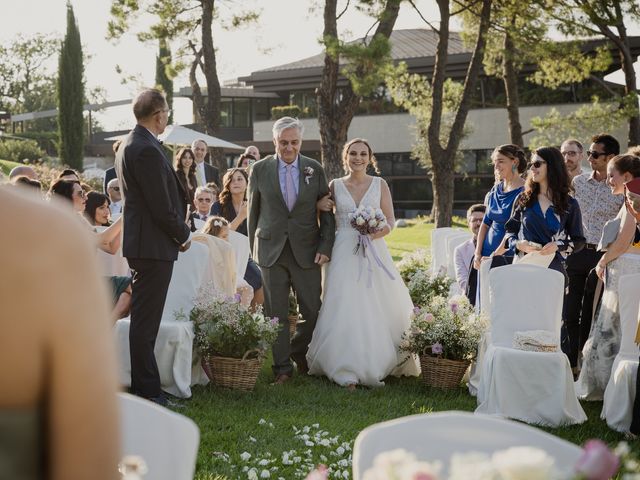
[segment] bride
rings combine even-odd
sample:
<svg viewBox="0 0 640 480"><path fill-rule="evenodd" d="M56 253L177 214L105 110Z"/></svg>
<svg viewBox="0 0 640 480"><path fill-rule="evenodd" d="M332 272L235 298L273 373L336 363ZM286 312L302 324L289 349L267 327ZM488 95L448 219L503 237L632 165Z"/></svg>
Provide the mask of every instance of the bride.
<svg viewBox="0 0 640 480"><path fill-rule="evenodd" d="M330 186L336 209L337 232L330 262L325 266L323 286L324 298L307 356L309 374L326 376L338 384L353 390L356 385L383 386L383 379L389 375L419 375L419 367L414 357L408 358L398 350L402 334L409 326L413 306L408 291L394 265L383 237L390 233L394 220L393 208L390 191L385 181L366 173L369 164L377 171L375 158L367 140L356 138L347 143L343 150L343 163L348 175L333 181ZM360 249L354 255L354 250L358 241L358 232L350 225L349 214L360 206L368 206L381 209L389 223L381 231L370 236L373 248L366 248L366 258ZM379 265L378 258L385 268Z"/></svg>

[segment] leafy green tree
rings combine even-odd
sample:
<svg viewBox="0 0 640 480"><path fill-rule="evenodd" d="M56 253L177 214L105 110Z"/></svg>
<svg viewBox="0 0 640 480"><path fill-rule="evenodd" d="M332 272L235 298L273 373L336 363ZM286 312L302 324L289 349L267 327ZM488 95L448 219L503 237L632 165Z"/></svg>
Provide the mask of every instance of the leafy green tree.
<svg viewBox="0 0 640 480"><path fill-rule="evenodd" d="M640 4L635 0L545 0L548 14L556 23L558 29L566 35L573 37L603 37L608 40L614 45L620 60L625 77L624 94L627 98L619 100L620 109L629 112L628 121L628 145L640 145L640 113L638 106L637 79L633 65L634 61L628 31L628 24L640 21Z"/></svg>
<svg viewBox="0 0 640 480"><path fill-rule="evenodd" d="M173 76L171 70L171 60L172 62L171 50L166 38L159 38L159 50L158 55L156 58L156 86L164 92L166 96L167 103L170 109L173 110ZM173 124L173 111L169 117L169 124Z"/></svg>
<svg viewBox="0 0 640 480"><path fill-rule="evenodd" d="M217 72L216 52L212 30L213 21L220 22L224 28L236 28L258 19L258 12L240 11L221 18L218 5L231 6L234 2L228 0L176 0L112 0L111 9L111 18L108 25L108 38L116 39L132 28L140 12L145 12L153 16L156 22L147 30L136 33L140 41L156 41L163 38L169 43L178 42L177 59L170 67L175 73L189 65L189 79L191 86L197 121L203 125L207 134L216 135L220 129L221 115L221 87ZM220 168L227 169L222 152L215 152L214 159ZM207 91L205 96L200 84L199 75L204 76Z"/></svg>
<svg viewBox="0 0 640 480"><path fill-rule="evenodd" d="M402 0L361 1L359 6L366 9L376 19L377 27L371 38L366 37L360 42L346 43L338 38L337 22L349 6L349 1L341 14L337 13L337 0L325 0L324 11L324 27L323 42L325 50L324 65L320 85L316 92L317 96L322 162L328 177L332 179L343 175L341 151L347 140L348 129L360 102L364 96L374 91L382 83L385 67L390 63L390 45L388 40L394 27ZM342 87L340 80L342 74L350 80ZM341 69L340 59L345 59L346 63Z"/></svg>
<svg viewBox="0 0 640 480"><path fill-rule="evenodd" d="M67 2L67 31L61 46L59 58L57 100L58 98L59 155L62 162L78 170L82 170L83 164L84 123L83 114L83 107L85 96L83 74L83 57L79 31L71 4Z"/></svg>
<svg viewBox="0 0 640 480"><path fill-rule="evenodd" d="M473 91L482 68L491 14L492 0L482 0L475 44L463 85L457 85L446 77L451 16L478 5L478 0L457 1L458 12L451 12L449 0L437 0L440 13L440 27L436 30L438 34L438 41L433 74L430 82L422 76L411 75L401 72L395 80L388 81L395 101L406 108L415 116L417 121L416 142L413 153L418 152L424 163L429 165L433 189L433 205L432 216L437 227L450 226L452 218L454 174L454 168L459 146L465 132L465 124Z"/></svg>

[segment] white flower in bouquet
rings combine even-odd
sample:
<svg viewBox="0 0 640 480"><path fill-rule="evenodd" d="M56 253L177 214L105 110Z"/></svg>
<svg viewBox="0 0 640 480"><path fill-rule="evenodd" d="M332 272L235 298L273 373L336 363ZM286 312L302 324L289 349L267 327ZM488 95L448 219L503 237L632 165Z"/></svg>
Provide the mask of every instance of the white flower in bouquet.
<svg viewBox="0 0 640 480"><path fill-rule="evenodd" d="M440 462L431 462L417 461L416 456L403 449L396 449L391 451L379 453L374 460L373 466L364 473L364 480L412 480L418 478L424 480L438 480L442 466Z"/></svg>
<svg viewBox="0 0 640 480"><path fill-rule="evenodd" d="M368 225L373 228L376 228L378 225L378 220L374 218L373 218L369 220Z"/></svg>
<svg viewBox="0 0 640 480"><path fill-rule="evenodd" d="M449 475L448 480L500 480L498 473L493 465L489 456L483 453L472 452L464 454L453 454L450 460Z"/></svg>
<svg viewBox="0 0 640 480"><path fill-rule="evenodd" d="M366 221L365 220L362 216L360 216L355 219L357 225L364 225Z"/></svg>
<svg viewBox="0 0 640 480"><path fill-rule="evenodd" d="M500 479L507 480L550 480L558 478L553 457L549 456L546 452L540 449L532 447L521 446L519 447L513 447L506 450L495 452L492 457L492 464L499 473Z"/></svg>

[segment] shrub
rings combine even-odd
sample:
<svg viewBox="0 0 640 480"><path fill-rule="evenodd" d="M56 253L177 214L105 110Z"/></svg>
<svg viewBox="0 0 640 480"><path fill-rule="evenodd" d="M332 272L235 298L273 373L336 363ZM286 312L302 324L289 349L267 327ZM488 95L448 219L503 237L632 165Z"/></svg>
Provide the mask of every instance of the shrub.
<svg viewBox="0 0 640 480"><path fill-rule="evenodd" d="M20 140L8 139L0 142L0 158L16 162L22 162L24 159L35 160L40 158L46 153L40 149L37 142L33 140Z"/></svg>

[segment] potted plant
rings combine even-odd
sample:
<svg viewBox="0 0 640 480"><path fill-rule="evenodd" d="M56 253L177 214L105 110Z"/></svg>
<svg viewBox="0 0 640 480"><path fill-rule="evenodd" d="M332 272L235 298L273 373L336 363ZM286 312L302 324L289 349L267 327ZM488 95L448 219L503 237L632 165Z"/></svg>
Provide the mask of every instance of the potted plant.
<svg viewBox="0 0 640 480"><path fill-rule="evenodd" d="M407 285L412 300L415 305L428 305L431 300L437 296L447 296L449 292L453 280L443 273L432 274L430 265L431 261L428 252L422 249L414 252L403 255L402 259L398 264L398 270L402 278Z"/></svg>
<svg viewBox="0 0 640 480"><path fill-rule="evenodd" d="M459 295L448 300L441 296L434 297L427 307L415 307L411 320L411 326L403 335L400 348L404 351L419 355L423 380L426 385L444 388L457 388L472 359L476 356L478 344L487 326L486 318L475 314L473 308L465 296Z"/></svg>
<svg viewBox="0 0 640 480"><path fill-rule="evenodd" d="M190 318L193 322L195 336L194 345L202 360L202 366L210 380L216 385L233 389L250 390L254 388L266 351L275 340L279 329L279 319L265 317L260 308L253 312L246 306L241 304L238 294L230 298L215 295L205 299L201 294L190 314Z"/></svg>

